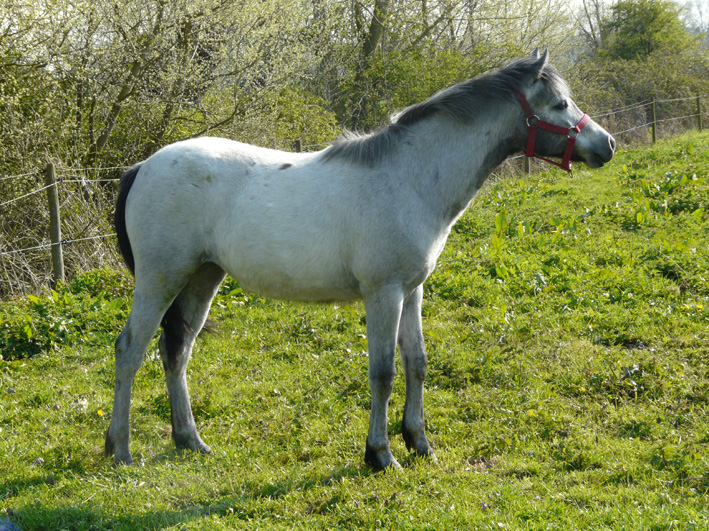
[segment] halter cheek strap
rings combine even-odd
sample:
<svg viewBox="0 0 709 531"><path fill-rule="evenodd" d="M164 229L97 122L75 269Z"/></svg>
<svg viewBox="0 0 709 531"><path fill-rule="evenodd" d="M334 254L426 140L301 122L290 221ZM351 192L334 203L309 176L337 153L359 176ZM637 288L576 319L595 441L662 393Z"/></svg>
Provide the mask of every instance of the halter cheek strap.
<svg viewBox="0 0 709 531"><path fill-rule="evenodd" d="M528 134L527 145L525 156L529 158L535 157L561 168L571 174L571 158L575 145L577 136L590 120L590 118L585 112L581 119L575 126L569 127L565 127L559 126L543 121L536 115L523 94L519 89L515 89L515 93L520 104L527 118ZM556 162L543 157L539 157L534 154L537 134L538 129L543 129L553 133L563 135L568 137L568 141L563 155L561 163Z"/></svg>

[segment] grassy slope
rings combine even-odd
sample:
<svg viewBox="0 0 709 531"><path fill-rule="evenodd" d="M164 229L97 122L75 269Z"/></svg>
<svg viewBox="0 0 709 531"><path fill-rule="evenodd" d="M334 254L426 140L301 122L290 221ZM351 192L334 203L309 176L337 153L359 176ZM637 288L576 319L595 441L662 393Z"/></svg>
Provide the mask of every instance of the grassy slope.
<svg viewBox="0 0 709 531"><path fill-rule="evenodd" d="M709 527L709 421L706 416L709 399L709 134L681 137L653 148L623 153L604 171L580 171L573 180L556 173L489 184L456 227L434 275L428 280L424 309L430 365L426 391L428 436L441 461L435 465L407 457L399 432L403 401L403 378L397 378L390 415L393 452L406 468L402 474L374 474L362 463L369 402L363 306L304 306L252 298L226 283L211 312L222 332L200 339L189 372L196 419L203 437L216 452L209 457L175 453L170 437L169 412L160 365L153 350L137 378L134 395L132 447L138 466L116 468L102 455L103 433L109 421L112 396L112 342L128 309L127 279L106 272L84 275L56 296L0 306L0 343L6 358L42 349L34 358L0 362L0 512L26 529L320 529L329 528L436 529L656 529Z"/></svg>

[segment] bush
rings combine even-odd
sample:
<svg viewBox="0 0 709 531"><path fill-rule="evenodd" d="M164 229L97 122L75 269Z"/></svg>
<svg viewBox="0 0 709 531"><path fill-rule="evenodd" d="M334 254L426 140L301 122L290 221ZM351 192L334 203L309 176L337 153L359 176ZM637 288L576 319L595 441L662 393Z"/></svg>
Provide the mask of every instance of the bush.
<svg viewBox="0 0 709 531"><path fill-rule="evenodd" d="M124 275L107 270L97 270L77 275L70 284L60 286L47 296L28 295L25 300L1 305L0 351L4 360L29 358L50 350L58 349L60 345L86 344L97 345L106 344L119 333L127 317L129 306L129 281Z"/></svg>

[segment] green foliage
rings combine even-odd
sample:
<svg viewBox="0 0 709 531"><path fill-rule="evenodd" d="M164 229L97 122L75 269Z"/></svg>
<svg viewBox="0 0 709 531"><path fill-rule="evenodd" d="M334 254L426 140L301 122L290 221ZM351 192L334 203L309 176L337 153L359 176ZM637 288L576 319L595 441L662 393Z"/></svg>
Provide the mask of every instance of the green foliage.
<svg viewBox="0 0 709 531"><path fill-rule="evenodd" d="M276 0L264 3L205 0L128 0L118 3L101 0L85 3L78 10L72 0L40 0L26 4L0 2L0 24L4 37L0 61L0 204L41 187L39 176L4 180L5 176L37 172L50 161L73 177L110 178L117 176L98 169L126 166L144 159L166 144L201 135L222 136L272 148L292 149L298 139L308 151L323 147L345 128L368 131L385 123L390 115L450 85L499 66L538 47L549 46L553 63L569 78L580 106L590 114L653 98L680 98L709 92L709 62L706 51L685 30L675 8L663 0L630 0L614 4L606 19L597 21L606 40L589 54L572 39L579 17L570 16L568 3L558 0L541 3L525 0L466 2L459 0L434 3L405 0L395 5L387 0L314 2L310 0ZM116 187L107 183L70 186L63 184L62 225L67 239L106 233ZM43 193L4 206L0 252L33 247L47 238ZM26 293L49 278L47 262L39 252L7 255L6 279L0 287L0 296ZM98 244L80 243L68 253L68 272L119 263L115 252L96 252ZM647 108L640 105L629 112L606 116L601 123L610 131L628 130L649 121ZM695 114L696 101L658 105L658 120ZM695 125L691 120L662 122L661 132ZM630 143L648 136L642 127L619 138ZM510 230L532 230L520 221ZM375 3L382 16L373 18Z"/></svg>
<svg viewBox="0 0 709 531"><path fill-rule="evenodd" d="M28 295L25 300L3 304L0 313L0 351L4 360L29 358L48 351L57 351L65 347L78 344L99 345L110 339L120 330L119 321L127 317L128 303L125 298L129 291L128 281L124 276L108 270L96 270L74 276L70 284L60 286L45 296Z"/></svg>
<svg viewBox="0 0 709 531"><path fill-rule="evenodd" d="M313 94L291 88L285 87L276 94L270 95L268 102L275 126L273 134L278 144L286 149L291 149L294 141L299 138L304 146L311 146L311 149L321 149L328 144L342 132L336 123L335 114L327 109L327 102L321 98Z"/></svg>
<svg viewBox="0 0 709 531"><path fill-rule="evenodd" d="M361 129L371 129L387 122L390 115L408 106L422 101L439 91L453 84L466 80L486 70L483 57L464 55L454 49L442 49L424 46L409 50L393 50L385 55L378 55L373 58L366 69L352 72L352 78L342 83L341 114L358 114L356 126ZM343 116L346 123L356 119L351 116ZM362 100L362 92L368 95Z"/></svg>
<svg viewBox="0 0 709 531"><path fill-rule="evenodd" d="M396 380L390 408L391 449L404 466L403 473L374 474L362 461L369 411L366 322L363 305L303 305L263 299L244 292L234 279L224 281L210 311L219 329L198 339L188 374L196 421L213 456L175 452L169 429L169 402L154 342L135 381L131 422L134 468L116 467L102 455L103 435L109 422L113 388L113 341L126 320L131 280L105 270L80 275L54 293L0 305L0 339L4 360L0 360L0 514L26 529L540 529L701 529L708 528L709 444L709 332L709 221L704 212L709 191L709 134L686 136L645 149L619 153L611 164L598 171L577 170L572 180L558 171L492 183L484 188L454 229L436 270L426 282L423 314L429 362L425 391L427 431L440 463L428 463L407 454L399 433L405 393L402 370Z"/></svg>
<svg viewBox="0 0 709 531"><path fill-rule="evenodd" d="M678 99L704 94L709 90L709 62L706 48L701 47L699 39L691 34L682 21L679 9L674 3L664 0L626 0L612 4L604 17L598 20L599 34L591 52L566 73L577 95L577 101L589 114L637 104L652 99ZM631 129L651 121L649 107L636 106L627 111L606 116L602 124L613 132ZM656 120L696 114L696 101L676 101L656 106ZM620 137L620 141L646 140L644 130ZM671 122L661 128L670 126L693 127L695 123Z"/></svg>
<svg viewBox="0 0 709 531"><path fill-rule="evenodd" d="M599 53L603 56L613 59L636 60L645 58L653 53L662 52L669 54L680 54L696 47L698 40L690 34L681 21L679 8L670 0L623 0L613 4L610 9L610 15L601 28L603 43Z"/></svg>

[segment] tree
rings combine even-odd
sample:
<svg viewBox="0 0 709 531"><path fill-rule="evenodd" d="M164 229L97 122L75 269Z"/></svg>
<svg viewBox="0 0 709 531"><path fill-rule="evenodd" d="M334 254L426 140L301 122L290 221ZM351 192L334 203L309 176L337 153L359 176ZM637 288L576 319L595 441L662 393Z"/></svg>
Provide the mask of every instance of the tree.
<svg viewBox="0 0 709 531"><path fill-rule="evenodd" d="M684 0L679 3L682 7L682 15L685 25L692 34L699 37L704 47L709 47L709 4L704 0Z"/></svg>
<svg viewBox="0 0 709 531"><path fill-rule="evenodd" d="M221 0L95 0L39 0L29 3L12 2L0 4L0 111L4 117L0 129L0 166L4 158L33 166L51 154L69 166L119 166L148 156L166 143L196 135L221 134L260 144L284 147L290 143L277 138L277 127L266 131L251 126L247 120L260 120L259 112L265 113L262 121L267 122L284 86L302 91L311 61L313 34L310 30L318 0L275 0L268 2ZM301 115L312 116L320 101L304 94L295 100L310 109Z"/></svg>
<svg viewBox="0 0 709 531"><path fill-rule="evenodd" d="M698 39L686 28L676 5L668 0L621 0L609 7L606 12L594 10L602 5L595 0L586 0L586 12L592 16L581 19L584 24L581 31L587 38L590 34L589 18L600 31L595 31L590 53L581 55L576 68L568 72L567 78L576 90L577 100L587 108L589 113L606 109L621 107L654 98L661 99L686 98L693 95L706 93L709 88L709 58L706 51L699 46ZM631 120L623 125L616 124L617 130L628 129L638 121L650 119L639 115L646 111L640 106L631 111L612 116L613 120ZM686 107L680 114L693 114L695 107ZM598 13L602 14L600 18L593 15Z"/></svg>
<svg viewBox="0 0 709 531"><path fill-rule="evenodd" d="M679 9L670 0L620 0L611 7L608 17L601 25L602 45L599 49L599 53L607 58L632 60L644 58L655 52L661 51L680 53L694 47L697 41L687 30L681 20Z"/></svg>
<svg viewBox="0 0 709 531"><path fill-rule="evenodd" d="M351 9L345 9L343 19L351 21L351 31L344 41L351 54L345 60L346 72L335 81L337 85L335 107L341 120L349 128L366 129L378 126L391 111L399 109L401 104L411 104L450 84L499 66L512 58L527 54L538 45L549 47L559 58L569 39L565 1L559 0L354 0ZM412 101L405 98L407 94L417 98Z"/></svg>
<svg viewBox="0 0 709 531"><path fill-rule="evenodd" d="M592 53L596 54L603 44L603 37L602 28L608 9L607 4L600 0L582 0L581 12L575 15L577 25L586 43L591 49Z"/></svg>

